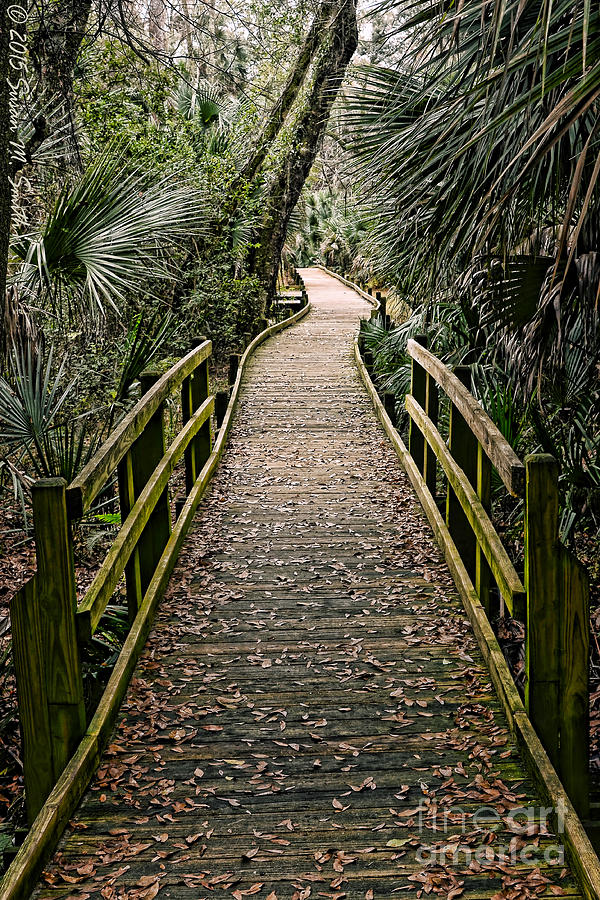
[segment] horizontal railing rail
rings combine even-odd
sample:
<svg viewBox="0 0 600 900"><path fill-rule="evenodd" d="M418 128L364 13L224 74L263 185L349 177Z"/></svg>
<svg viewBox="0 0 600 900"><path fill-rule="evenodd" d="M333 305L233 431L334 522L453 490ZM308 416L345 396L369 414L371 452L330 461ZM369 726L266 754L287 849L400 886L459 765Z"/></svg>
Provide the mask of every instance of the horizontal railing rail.
<svg viewBox="0 0 600 900"><path fill-rule="evenodd" d="M163 403L209 358L212 352L211 341L203 340L162 376L157 378L155 382L118 426L95 455L67 488L67 500L71 518L79 518L87 511L106 483L110 475Z"/></svg>
<svg viewBox="0 0 600 900"><path fill-rule="evenodd" d="M89 465L71 485L80 497L67 512L67 486L62 478L38 482L33 489L34 521L36 535L37 573L11 601L11 621L20 718L24 740L26 804L31 828L0 884L0 900L21 900L32 891L46 859L54 848L99 763L118 714L118 710L151 626L156 607L163 594L198 506L224 452L241 387L242 376L249 357L260 344L301 319L311 310L308 302L292 316L265 328L254 339L247 334L245 352L231 365L229 390L209 396L208 365L211 343L198 338L199 345L164 375L148 372L142 376L142 399L116 430L94 458L107 474L104 484ZM124 568L131 625L98 706L86 726L82 694L79 650L97 627L118 570ZM113 479L115 465L117 470L122 524L103 566L77 608L70 527L93 494L97 497ZM165 403L180 386L183 427L165 453L163 417ZM182 453L185 459L185 496L175 499L175 520L171 530L167 481ZM217 429L213 443L210 416L214 409Z"/></svg>
<svg viewBox="0 0 600 900"><path fill-rule="evenodd" d="M451 571L516 739L520 744L545 801L550 804L585 897L600 899L600 864L580 820L589 821L589 579L585 568L559 540L558 519L559 504L557 460L546 454L531 454L521 461L471 393L471 369L463 365L451 371L426 348L427 337L419 336L406 347L412 359L411 390L403 399L387 392L380 397L372 380L374 362L361 331L355 345L356 363L381 421L420 500ZM519 576L492 522L491 485L494 467L508 491L524 500L524 579ZM525 623L524 700L519 694L490 623L501 613L500 597L511 614ZM408 448L396 428L397 401L403 400L409 417ZM440 417L440 387L449 402L449 416ZM440 496L439 473L445 476L445 496ZM439 418L448 423L448 433L440 431Z"/></svg>
<svg viewBox="0 0 600 900"><path fill-rule="evenodd" d="M490 568L511 615L521 614L525 607L526 590L502 543L480 498L460 467L455 461L439 431L412 395L406 395L406 407L411 419L418 427L432 449L463 509L486 561Z"/></svg>
<svg viewBox="0 0 600 900"><path fill-rule="evenodd" d="M457 366L452 372L427 349L427 336L419 336L406 344L412 367L410 392L404 399L409 418L408 451L431 500L444 508L447 529L486 616L492 622L501 612L501 600L509 614L525 624L525 706L533 724L576 809L583 817L589 813L589 584L586 570L558 539L558 464L547 454L531 454L522 461L470 391L472 373L469 366ZM524 499L524 580L519 576L492 521L491 486L494 469L511 495ZM450 403L447 440L439 431L440 388ZM447 480L445 498L438 498L438 466Z"/></svg>
<svg viewBox="0 0 600 900"><path fill-rule="evenodd" d="M93 581L84 598L78 606L76 613L79 637L82 642L89 641L94 633L143 531L176 465L180 460L188 446L201 427L212 416L214 409L214 397L209 397L184 427L160 462L134 504L109 551L102 566Z"/></svg>
<svg viewBox="0 0 600 900"><path fill-rule="evenodd" d="M431 386L427 381L432 378L442 388L456 409L460 413L481 446L511 495L523 497L525 487L525 467L498 428L486 414L475 398L457 376L451 371L422 344L412 339L407 342L407 352L425 373L425 378L418 369L414 371L415 382L414 390L427 396L427 391L431 392Z"/></svg>
<svg viewBox="0 0 600 900"><path fill-rule="evenodd" d="M81 657L82 646L91 639L124 573L129 623L133 623L171 535L172 522L168 482L179 460L185 456L186 488L188 495L212 450L211 419L215 399L209 395L208 367L212 344L202 337L191 351L164 374L148 371L141 375L142 396L70 486L61 477L36 481L32 490L37 572L10 604L20 721L23 739L23 761L28 819L32 823L85 733L86 725ZM113 498L120 509L121 526L99 570L81 602L77 605L72 524L89 510L95 498L110 485L116 471L118 475L118 497ZM180 388L182 428L169 448L165 450L164 405Z"/></svg>

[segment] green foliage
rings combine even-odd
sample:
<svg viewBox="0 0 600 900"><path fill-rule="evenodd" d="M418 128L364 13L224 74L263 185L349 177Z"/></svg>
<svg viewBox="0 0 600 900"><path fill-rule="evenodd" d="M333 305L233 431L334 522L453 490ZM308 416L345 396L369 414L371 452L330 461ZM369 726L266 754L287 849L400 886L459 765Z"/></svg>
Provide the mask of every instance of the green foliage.
<svg viewBox="0 0 600 900"><path fill-rule="evenodd" d="M130 171L123 150L116 152L107 152L94 160L78 180L64 186L40 234L22 236L13 243L13 251L23 262L16 278L35 294L45 293L57 309L74 296L81 302L86 301L104 311L105 302L115 308L128 291L143 290L146 280L166 275L160 253L165 246L192 233L200 233L205 223L204 198L191 182L174 172L153 182L146 173Z"/></svg>
<svg viewBox="0 0 600 900"><path fill-rule="evenodd" d="M51 443L50 435L58 424L58 419L67 399L75 387L74 380L64 386L64 361L53 378L53 353L51 349L45 364L41 354L35 353L29 345L25 351L16 348L10 357L10 381L0 376L0 438L8 444L16 454L24 451L28 454L38 477L47 477L55 473L51 467L51 455L47 452Z"/></svg>
<svg viewBox="0 0 600 900"><path fill-rule="evenodd" d="M223 362L231 352L239 351L242 345L242 336L246 333L256 334L258 327L258 320L263 314L264 300L258 280L255 276L241 275L236 278L227 259L224 255L212 264L198 267L195 276L195 288L186 302L184 313L189 320L193 321L196 331L207 335L213 341L213 356L217 362Z"/></svg>
<svg viewBox="0 0 600 900"><path fill-rule="evenodd" d="M172 340L179 326L171 310L164 311L158 310L151 314L138 313L133 319L128 331L121 357L120 376L115 392L114 399L117 403L125 400L132 385L155 358L165 345Z"/></svg>
<svg viewBox="0 0 600 900"><path fill-rule="evenodd" d="M67 401L72 397L76 384L75 379L65 384L65 362L53 373L53 353L51 349L45 362L42 354L28 346L26 351L14 349L11 359L11 379L0 378L0 437L7 445L16 460L25 453L37 478L59 476L70 482L78 471L91 457L99 445L100 437L98 430L87 417L69 415L66 409Z"/></svg>
<svg viewBox="0 0 600 900"><path fill-rule="evenodd" d="M395 18L397 28L385 37L402 39L404 52L387 65L356 68L342 118L367 207L369 234L360 247L416 311L436 353L449 363L476 363L475 389L489 414L521 454L543 448L559 459L563 497L562 535L570 536L586 516L598 528L598 450L600 435L598 384L600 267L599 110L597 100L600 83L600 10L592 4L565 0L543 5L479 1L450 8L431 0L416 5L409 0L384 0L377 14ZM377 341L375 369L389 385L406 386L407 362L400 351L407 334L396 329Z"/></svg>
<svg viewBox="0 0 600 900"><path fill-rule="evenodd" d="M359 255L360 247L366 236L367 226L354 197L346 191L327 189L313 191L306 189L289 225L285 251L287 263L297 266L305 266L315 262L319 262L338 271L349 272L355 270L355 261Z"/></svg>

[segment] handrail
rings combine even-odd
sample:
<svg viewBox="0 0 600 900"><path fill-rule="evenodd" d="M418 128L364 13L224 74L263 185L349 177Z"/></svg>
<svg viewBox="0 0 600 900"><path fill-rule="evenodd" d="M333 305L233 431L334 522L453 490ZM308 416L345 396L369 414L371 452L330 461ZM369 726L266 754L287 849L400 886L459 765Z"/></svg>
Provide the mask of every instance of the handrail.
<svg viewBox="0 0 600 900"><path fill-rule="evenodd" d="M419 363L422 368L433 377L465 419L507 488L512 495L522 497L525 489L525 467L501 432L487 415L473 396L450 370L428 350L411 338L406 348L408 354Z"/></svg>
<svg viewBox="0 0 600 900"><path fill-rule="evenodd" d="M500 598L513 616L525 623L525 704L535 730L566 787L573 804L583 816L589 813L588 743L589 739L588 687L589 631L589 589L586 571L558 540L558 464L547 454L532 454L522 463L469 391L473 374L468 366L458 366L453 373L426 348L427 338L424 334L408 342L407 350L412 359L411 388L404 401L409 417L408 452L411 475L424 506L433 510L438 534L451 561L461 560L455 571L468 579L468 591L476 595L483 612L490 621L502 613ZM496 467L509 491L525 498L524 542L525 576L523 585L491 521L491 486L492 464ZM438 430L439 402L438 384L451 401L447 443ZM437 464L446 476L445 523L443 531L439 524ZM385 398L388 407L395 408L395 398Z"/></svg>
<svg viewBox="0 0 600 900"><path fill-rule="evenodd" d="M209 396L209 358L212 342L205 340L161 377L152 372L141 373L141 383L146 392L69 488L63 478L42 479L34 483L32 493L37 568L33 577L11 602L11 619L15 648L14 656L22 731L27 812L30 822L36 817L85 731L85 709L80 644L91 638L122 575L125 570L128 620L134 622L172 531L168 483L177 461L185 454L186 484L188 494L212 450L211 417L215 400ZM92 584L77 610L71 512L67 503L69 489L84 511L111 477L116 467L118 473L121 528ZM164 409L167 398L180 386L183 427L165 453Z"/></svg>
<svg viewBox="0 0 600 900"><path fill-rule="evenodd" d="M435 498L435 470L430 470L427 446L419 445L419 459L407 448L395 426L394 410L379 397L357 338L354 347L357 366L380 421L420 501L451 572L511 728L546 804L555 814L555 823L565 844L570 863L586 900L600 900L600 863L580 818L588 815L587 644L589 637L589 616L585 570L557 540L556 462L543 453L526 458L526 563L527 617L526 662L528 683L525 706L516 687L475 585ZM436 393L413 372L413 388L424 394L427 408L436 413ZM484 454L478 453L477 492L486 495L485 467L491 465ZM556 683L547 677L556 664L560 667ZM415 413L418 405L409 394L407 406ZM546 514L542 516L540 502L546 502ZM558 698L562 700L559 711L553 703ZM557 737L560 733L560 749L556 752Z"/></svg>
<svg viewBox="0 0 600 900"><path fill-rule="evenodd" d="M197 377L189 370L183 379L182 406L187 423L149 478L161 482L175 455L183 451L195 476L172 530L153 565L153 571L138 600L131 627L93 718L86 729L84 719L80 721L80 740L70 741L62 772L46 792L46 798L14 860L0 882L0 900L23 900L33 889L44 863L56 845L69 819L99 764L102 751L109 739L120 705L149 632L156 607L164 591L197 508L224 452L239 394L244 366L250 353L269 337L301 320L312 309L309 303L293 316L264 330L251 343L243 355L217 439L204 442L202 433L210 424L208 411L213 409L213 397L206 396L202 404L198 403L199 396L208 389L208 356L202 363L198 385L190 381ZM21 675L32 676L29 683L20 680L26 692L43 680L42 668L30 667L32 643L40 665L50 655L39 639L36 593L41 590L47 591L47 585L34 576L11 602L11 621L15 605L18 619L13 621L13 640L16 668L18 655ZM68 545L69 519L67 515L64 479L54 479L40 487L41 494L49 493L55 501L53 523L59 537L64 540L62 559L72 558L72 548ZM147 508L143 489L136 494L119 536L124 560L125 547L142 522ZM41 731L48 712L34 689L29 698L34 701L32 714L26 723L36 735ZM72 637L76 638L74 585L67 580ZM123 474L131 474L129 457L135 449L139 436L119 462ZM25 773L27 782L38 790L45 786L35 781L39 769L30 765ZM52 575L51 589L68 568L60 569L61 559L52 559L60 570ZM154 419L151 415L141 436L151 436ZM46 766L49 751L39 753L34 761ZM38 571L45 575L46 557L38 555ZM66 685L62 667L57 682L61 689ZM126 499L126 481L124 477L120 486L122 500ZM36 499L34 485L34 504L41 508L43 498ZM149 492L153 499L161 493L157 487ZM92 609L85 611L91 621ZM142 527L140 538L148 530Z"/></svg>
<svg viewBox="0 0 600 900"><path fill-rule="evenodd" d="M78 606L76 615L79 639L83 642L89 641L94 633L129 560L148 520L177 463L183 455L185 450L200 428L214 412L214 397L210 396L202 405L184 427L158 465L131 509L108 553L86 594Z"/></svg>
<svg viewBox="0 0 600 900"><path fill-rule="evenodd" d="M163 375L139 401L123 420L81 472L71 483L67 490L67 502L71 518L79 518L85 513L116 467L160 406L212 353L212 342L207 340L191 351Z"/></svg>
<svg viewBox="0 0 600 900"><path fill-rule="evenodd" d="M427 441L434 451L468 518L481 548L512 616L523 610L526 594L525 588L506 552L495 529L478 496L461 469L453 458L437 428L421 407L411 395L406 395L406 408L412 420L416 422Z"/></svg>

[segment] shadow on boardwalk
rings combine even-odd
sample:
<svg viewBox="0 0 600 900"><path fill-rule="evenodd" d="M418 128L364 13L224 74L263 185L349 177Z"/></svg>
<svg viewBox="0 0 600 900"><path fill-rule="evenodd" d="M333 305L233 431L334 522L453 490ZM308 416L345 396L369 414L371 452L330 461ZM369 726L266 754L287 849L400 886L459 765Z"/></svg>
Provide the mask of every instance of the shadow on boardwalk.
<svg viewBox="0 0 600 900"><path fill-rule="evenodd" d="M304 271L313 311L302 323L263 346L252 360L230 446L185 546L100 769L44 878L37 897L173 898L248 897L288 900L417 897L422 892L448 898L580 896L560 858L560 840L545 832L539 802L511 740L480 655L445 566L395 456L379 428L352 362L351 342L366 303L320 270ZM513 816L519 806L529 810L529 822L519 826Z"/></svg>

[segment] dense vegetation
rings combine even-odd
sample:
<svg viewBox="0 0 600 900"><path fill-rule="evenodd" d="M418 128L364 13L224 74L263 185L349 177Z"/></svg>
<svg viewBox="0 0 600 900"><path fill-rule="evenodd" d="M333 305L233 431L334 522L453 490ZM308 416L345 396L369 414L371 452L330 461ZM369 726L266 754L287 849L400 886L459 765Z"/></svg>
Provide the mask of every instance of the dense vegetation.
<svg viewBox="0 0 600 900"><path fill-rule="evenodd" d="M561 462L561 533L576 548L599 583L598 532L600 525L600 135L600 10L585 0L448 3L390 0L362 10L359 50L340 90L342 76L358 42L353 0L298 0L217 4L86 0L10 5L0 0L0 157L0 349L0 482L4 505L0 550L8 556L0 584L6 598L30 568L29 486L34 478L60 474L70 480L134 401L140 373L151 361L166 365L187 350L192 334L212 337L217 367L258 328L287 268L319 261L375 288L386 288L398 314L390 330L375 322L366 329L379 381L401 400L408 383L407 337L425 331L435 352L449 363L473 363L477 396L521 457L542 447ZM88 550L112 522L110 510L95 510L84 543ZM496 510L511 537L519 506ZM115 648L108 634L97 658L105 663ZM18 760L7 759L7 777L19 780ZM0 713L15 724L10 703Z"/></svg>

